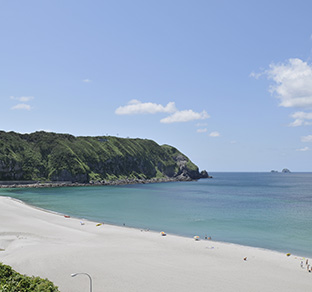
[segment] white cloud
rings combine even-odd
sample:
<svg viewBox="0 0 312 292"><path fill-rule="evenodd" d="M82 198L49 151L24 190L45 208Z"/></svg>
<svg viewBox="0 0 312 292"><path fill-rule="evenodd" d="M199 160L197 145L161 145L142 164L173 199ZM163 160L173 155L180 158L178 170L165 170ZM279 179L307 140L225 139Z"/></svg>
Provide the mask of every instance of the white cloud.
<svg viewBox="0 0 312 292"><path fill-rule="evenodd" d="M259 79L261 76L265 74L266 73L261 72L263 73L259 73L251 72L249 76L255 78L255 79Z"/></svg>
<svg viewBox="0 0 312 292"><path fill-rule="evenodd" d="M287 107L291 107L312 108L312 66L298 58L290 59L285 63L277 64L271 64L270 69L265 72L269 79L273 80L276 83L270 87L270 92L276 94L277 98L280 99L280 106Z"/></svg>
<svg viewBox="0 0 312 292"><path fill-rule="evenodd" d="M210 133L209 136L212 137L219 137L220 135L220 133L216 131L214 131Z"/></svg>
<svg viewBox="0 0 312 292"><path fill-rule="evenodd" d="M312 120L312 113L302 112L296 112L291 115L291 117L296 120L289 124L289 126L295 127L297 126L308 125L312 125L312 122L308 122L305 120Z"/></svg>
<svg viewBox="0 0 312 292"><path fill-rule="evenodd" d="M18 97L10 96L10 99L17 100L21 102L27 102L35 98L32 96L24 96Z"/></svg>
<svg viewBox="0 0 312 292"><path fill-rule="evenodd" d="M208 126L208 123L198 123L197 122L196 127L203 127Z"/></svg>
<svg viewBox="0 0 312 292"><path fill-rule="evenodd" d="M312 135L309 135L301 137L301 141L304 142L312 142Z"/></svg>
<svg viewBox="0 0 312 292"><path fill-rule="evenodd" d="M207 128L199 128L201 129L197 129L196 132L200 133L204 133L207 132Z"/></svg>
<svg viewBox="0 0 312 292"><path fill-rule="evenodd" d="M194 112L193 110L184 110L182 111L177 111L175 112L171 115L167 117L160 120L161 123L168 123L183 122L187 122L195 120L201 120L209 118L209 116L206 111L202 111L201 113Z"/></svg>
<svg viewBox="0 0 312 292"><path fill-rule="evenodd" d="M31 106L27 104L21 103L22 104L18 104L12 107L11 109L14 110L31 110Z"/></svg>
<svg viewBox="0 0 312 292"><path fill-rule="evenodd" d="M185 110L179 111L176 107L174 102L169 102L166 106L150 102L143 103L140 101L135 99L130 101L127 105L118 107L115 111L115 114L120 115L148 114L165 113L170 113L171 115L160 120L161 123L166 123L187 122L195 120L202 120L206 119L210 117L206 111L203 111L199 113L192 110ZM200 126L199 124L196 126Z"/></svg>
<svg viewBox="0 0 312 292"><path fill-rule="evenodd" d="M83 83L89 83L93 81L89 79L85 79L81 81L85 82Z"/></svg>
<svg viewBox="0 0 312 292"><path fill-rule="evenodd" d="M160 105L162 104L150 103L152 102L143 103L140 101L136 100L132 100L125 106L121 106L116 109L115 113L119 115L124 115L141 114L145 114L166 113L171 113L176 111L175 103L173 102L169 102L166 106Z"/></svg>
<svg viewBox="0 0 312 292"><path fill-rule="evenodd" d="M309 150L309 147L303 147L305 148L297 149L295 150L298 151L304 152Z"/></svg>

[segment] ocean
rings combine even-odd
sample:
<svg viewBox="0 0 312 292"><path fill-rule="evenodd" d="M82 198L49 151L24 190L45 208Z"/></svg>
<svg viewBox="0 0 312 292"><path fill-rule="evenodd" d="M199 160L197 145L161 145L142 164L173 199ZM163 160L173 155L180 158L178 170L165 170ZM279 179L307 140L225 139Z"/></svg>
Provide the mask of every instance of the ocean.
<svg viewBox="0 0 312 292"><path fill-rule="evenodd" d="M176 182L115 186L69 187L57 188L46 188L0 189L0 195L13 197L35 206L65 214L94 221L164 232L189 237L197 235L203 238L207 235L214 240L268 249L312 258L312 173L219 173L210 173L213 179L203 179L191 182Z"/></svg>

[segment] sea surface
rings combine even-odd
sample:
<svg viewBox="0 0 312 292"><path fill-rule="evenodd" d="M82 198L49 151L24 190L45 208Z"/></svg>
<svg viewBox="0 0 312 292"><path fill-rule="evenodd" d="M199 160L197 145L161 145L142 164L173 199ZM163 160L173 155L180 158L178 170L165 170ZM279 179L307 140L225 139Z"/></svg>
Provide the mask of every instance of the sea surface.
<svg viewBox="0 0 312 292"><path fill-rule="evenodd" d="M158 231L190 237L197 235L201 237L211 236L213 240L263 248L312 258L312 173L210 173L214 178L190 182L176 182L115 186L73 187L51 188L0 189L0 195L13 197L35 206L68 215L95 221Z"/></svg>

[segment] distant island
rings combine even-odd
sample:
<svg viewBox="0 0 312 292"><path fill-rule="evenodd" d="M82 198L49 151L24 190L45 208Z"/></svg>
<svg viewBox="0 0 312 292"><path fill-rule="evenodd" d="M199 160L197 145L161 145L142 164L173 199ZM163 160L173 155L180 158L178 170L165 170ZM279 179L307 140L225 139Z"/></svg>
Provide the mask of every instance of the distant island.
<svg viewBox="0 0 312 292"><path fill-rule="evenodd" d="M159 145L154 141L146 139L139 139L121 138L110 136L84 137L77 137L67 134L60 134L41 131L29 134L23 134L0 131L0 185L31 183L37 182L38 185L58 183L62 185L101 184L119 184L167 181L186 181L210 177L205 170L200 172L198 168L190 159L175 148L168 145Z"/></svg>
<svg viewBox="0 0 312 292"><path fill-rule="evenodd" d="M280 172L285 173L290 173L291 171L289 169L285 168ZM269 172L274 173L278 173L278 171L276 170L272 170Z"/></svg>

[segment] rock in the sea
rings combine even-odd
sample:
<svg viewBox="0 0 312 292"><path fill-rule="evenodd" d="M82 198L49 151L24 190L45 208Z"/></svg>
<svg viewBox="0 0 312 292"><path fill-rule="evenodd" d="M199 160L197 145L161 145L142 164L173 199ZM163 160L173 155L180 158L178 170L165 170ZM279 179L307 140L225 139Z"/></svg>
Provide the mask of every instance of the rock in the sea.
<svg viewBox="0 0 312 292"><path fill-rule="evenodd" d="M290 173L290 170L286 168L285 167L282 171L282 173Z"/></svg>
<svg viewBox="0 0 312 292"><path fill-rule="evenodd" d="M211 178L211 176L209 176L208 172L205 170L204 170L200 172L200 177L203 178Z"/></svg>

